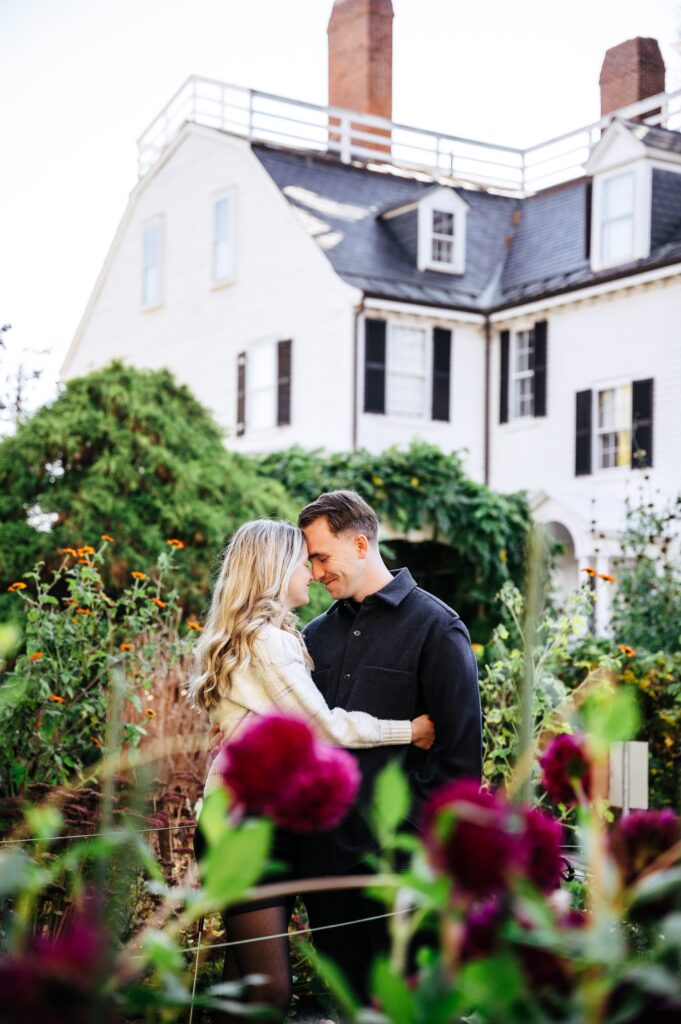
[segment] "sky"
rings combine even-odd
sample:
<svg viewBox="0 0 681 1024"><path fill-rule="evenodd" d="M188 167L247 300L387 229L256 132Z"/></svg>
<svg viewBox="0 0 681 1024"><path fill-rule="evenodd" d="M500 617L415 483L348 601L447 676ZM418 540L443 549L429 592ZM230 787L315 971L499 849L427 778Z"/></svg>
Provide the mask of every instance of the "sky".
<svg viewBox="0 0 681 1024"><path fill-rule="evenodd" d="M327 22L334 0L0 0L0 324L12 323L4 369L24 350L49 350L49 355L25 355L27 363L45 368L34 400L43 402L53 395L61 366L136 180L136 140L187 77L196 74L316 103L327 103ZM522 148L596 120L599 115L598 77L606 48L638 35L657 38L667 66L667 91L681 88L681 0L515 0L394 0L393 120L448 133Z"/></svg>

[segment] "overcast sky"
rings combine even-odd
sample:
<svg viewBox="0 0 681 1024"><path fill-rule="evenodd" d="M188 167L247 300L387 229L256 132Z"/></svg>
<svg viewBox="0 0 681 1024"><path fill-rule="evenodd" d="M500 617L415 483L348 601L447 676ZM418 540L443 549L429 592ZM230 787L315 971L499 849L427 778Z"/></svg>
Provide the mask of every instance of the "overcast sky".
<svg viewBox="0 0 681 1024"><path fill-rule="evenodd" d="M327 101L326 27L333 0L0 0L0 148L0 323L12 322L11 347L51 348L42 393L49 395L136 179L136 139L188 75L196 74L318 103ZM529 145L597 119L599 111L598 77L605 49L636 35L657 37L667 65L667 90L681 89L681 0L475 0L395 0L393 119L453 134L517 146Z"/></svg>

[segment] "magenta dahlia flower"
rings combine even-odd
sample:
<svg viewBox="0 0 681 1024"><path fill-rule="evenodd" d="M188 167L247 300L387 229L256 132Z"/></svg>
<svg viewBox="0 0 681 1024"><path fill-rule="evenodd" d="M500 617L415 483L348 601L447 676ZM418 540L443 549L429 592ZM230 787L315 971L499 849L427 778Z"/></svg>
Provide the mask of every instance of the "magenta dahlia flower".
<svg viewBox="0 0 681 1024"><path fill-rule="evenodd" d="M463 779L449 784L434 794L426 805L423 820L423 830L431 861L436 868L451 875L458 889L475 896L484 897L502 891L507 887L509 876L515 866L523 860L517 836L511 829L510 808L502 797L487 790L481 790L477 780Z"/></svg>
<svg viewBox="0 0 681 1024"><path fill-rule="evenodd" d="M460 959L462 963L489 956L496 952L499 946L501 926L504 920L504 911L500 903L495 899L490 899L472 910L466 917L460 951Z"/></svg>
<svg viewBox="0 0 681 1024"><path fill-rule="evenodd" d="M633 811L621 817L610 833L610 849L626 885L633 883L639 875L663 853L681 840L681 822L678 816L670 809Z"/></svg>
<svg viewBox="0 0 681 1024"><path fill-rule="evenodd" d="M579 798L576 788L577 782L587 798L590 796L592 782L591 765L584 737L565 733L554 737L539 760L542 770L542 785L551 799L566 806L571 806L577 803Z"/></svg>
<svg viewBox="0 0 681 1024"><path fill-rule="evenodd" d="M245 730L239 738L225 746L219 756L218 767L225 785L232 793L237 806L250 813L270 816L279 825L298 831L326 830L339 822L354 801L360 779L359 771L353 757L347 752L316 741L309 725L301 719L274 714L261 718Z"/></svg>
<svg viewBox="0 0 681 1024"><path fill-rule="evenodd" d="M561 853L562 831L560 823L547 813L538 808L526 808L523 813L524 828L521 842L524 858L523 868L525 876L540 890L548 893L558 888L561 878Z"/></svg>

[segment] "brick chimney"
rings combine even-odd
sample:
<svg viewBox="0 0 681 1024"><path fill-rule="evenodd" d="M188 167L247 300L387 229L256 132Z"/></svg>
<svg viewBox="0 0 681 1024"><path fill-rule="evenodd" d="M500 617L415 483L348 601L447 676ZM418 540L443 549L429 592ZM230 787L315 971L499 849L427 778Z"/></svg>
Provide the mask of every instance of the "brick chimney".
<svg viewBox="0 0 681 1024"><path fill-rule="evenodd" d="M599 79L601 95L601 118L621 108L665 91L665 65L656 39L638 37L621 43L607 50L604 59ZM656 110L652 109L638 116L639 120L658 112L660 108Z"/></svg>
<svg viewBox="0 0 681 1024"><path fill-rule="evenodd" d="M329 81L329 105L391 119L392 115L392 31L393 15L392 0L335 0L328 25ZM389 152L389 146L353 138L353 145ZM389 132L373 128L373 133L389 139ZM330 124L338 124L337 120L330 118Z"/></svg>

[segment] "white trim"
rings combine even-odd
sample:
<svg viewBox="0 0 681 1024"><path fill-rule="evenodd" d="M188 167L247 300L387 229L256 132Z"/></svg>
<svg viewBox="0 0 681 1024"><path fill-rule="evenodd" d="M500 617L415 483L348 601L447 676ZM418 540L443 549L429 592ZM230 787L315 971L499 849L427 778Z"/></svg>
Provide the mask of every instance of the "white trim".
<svg viewBox="0 0 681 1024"><path fill-rule="evenodd" d="M418 318L424 318L449 324L454 323L483 325L485 321L484 314L472 313L444 308L405 303L397 300L389 300L370 298L365 298L363 305L363 309L385 313L387 318L391 313L400 313Z"/></svg>
<svg viewBox="0 0 681 1024"><path fill-rule="evenodd" d="M594 298L605 296L617 291L621 291L679 276L681 276L681 261L673 265L623 277L616 280L580 289L576 288L552 298L546 298L498 311L490 315L490 320L495 326L509 324L518 317L534 314Z"/></svg>

